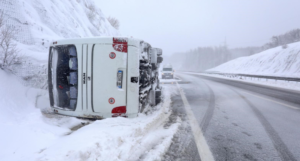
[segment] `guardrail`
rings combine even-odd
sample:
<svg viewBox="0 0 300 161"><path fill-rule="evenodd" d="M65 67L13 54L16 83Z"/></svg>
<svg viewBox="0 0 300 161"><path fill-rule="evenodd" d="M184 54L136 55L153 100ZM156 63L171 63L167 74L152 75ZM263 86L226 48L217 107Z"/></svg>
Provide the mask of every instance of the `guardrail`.
<svg viewBox="0 0 300 161"><path fill-rule="evenodd" d="M300 82L300 78L288 77L271 76L257 75L245 74L241 74L225 73L206 72L203 74L215 74L224 76L232 78L241 77L239 78L243 79L243 77L247 77L253 79L251 78L266 79L266 81L269 79L276 80L274 81L279 80L290 81L299 82Z"/></svg>

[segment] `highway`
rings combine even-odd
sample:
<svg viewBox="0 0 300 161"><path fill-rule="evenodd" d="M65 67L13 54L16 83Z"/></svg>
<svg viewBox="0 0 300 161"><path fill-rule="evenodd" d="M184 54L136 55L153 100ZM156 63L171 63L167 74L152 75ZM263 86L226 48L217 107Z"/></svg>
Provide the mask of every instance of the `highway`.
<svg viewBox="0 0 300 161"><path fill-rule="evenodd" d="M172 97L172 116L179 117L183 120L183 124L173 139L173 142L164 157L164 160L204 160L231 161L253 161L257 160L272 161L293 161L300 160L300 92L273 87L260 85L239 81L196 75L181 73L177 73L177 77L190 83L174 84L166 84L170 86L176 86L181 93Z"/></svg>

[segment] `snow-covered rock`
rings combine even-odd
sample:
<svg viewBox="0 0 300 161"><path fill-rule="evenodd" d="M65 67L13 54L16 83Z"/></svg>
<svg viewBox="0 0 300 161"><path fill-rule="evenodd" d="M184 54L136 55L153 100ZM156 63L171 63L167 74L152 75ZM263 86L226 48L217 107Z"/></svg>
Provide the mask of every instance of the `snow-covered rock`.
<svg viewBox="0 0 300 161"><path fill-rule="evenodd" d="M276 76L291 77L300 77L300 41L295 43L289 44L288 43L287 48L279 47L273 48L251 56L243 57L235 59L211 69L207 70L209 72L233 73L245 74L262 75Z"/></svg>

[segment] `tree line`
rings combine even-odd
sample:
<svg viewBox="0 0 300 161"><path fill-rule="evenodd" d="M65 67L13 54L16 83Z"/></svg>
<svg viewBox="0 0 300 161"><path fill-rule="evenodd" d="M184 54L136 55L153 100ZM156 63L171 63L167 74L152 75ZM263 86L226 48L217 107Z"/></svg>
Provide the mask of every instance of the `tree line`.
<svg viewBox="0 0 300 161"><path fill-rule="evenodd" d="M287 46L287 44L300 41L300 29L294 29L290 31L289 31L284 34L278 35L271 38L270 42L269 42L262 46L262 49L265 50L276 47L281 46L284 48L288 47Z"/></svg>
<svg viewBox="0 0 300 161"><path fill-rule="evenodd" d="M186 52L177 53L173 54L170 58L170 63L172 63L174 67L180 70L187 71L193 71L200 72L212 68L229 61L243 56L249 56L275 47L282 46L282 48L288 48L287 44L300 41L300 29L294 29L284 34L278 35L271 38L269 42L261 46L235 48L231 49L227 47L226 43L217 47L200 47L190 50Z"/></svg>

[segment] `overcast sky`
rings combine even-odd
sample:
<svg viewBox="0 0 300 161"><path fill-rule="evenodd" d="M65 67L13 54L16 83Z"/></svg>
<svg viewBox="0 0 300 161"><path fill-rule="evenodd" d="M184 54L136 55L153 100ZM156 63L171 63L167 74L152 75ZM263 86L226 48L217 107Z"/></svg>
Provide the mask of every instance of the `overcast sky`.
<svg viewBox="0 0 300 161"><path fill-rule="evenodd" d="M142 39L150 43L152 46L162 48L165 54L171 54L175 52L187 51L194 48L204 46L217 46L224 43L225 39L229 48L251 46L260 46L270 40L271 36L284 33L292 29L300 28L300 0L95 0L96 3L106 16L111 16L120 20L120 31L123 36L131 36Z"/></svg>

